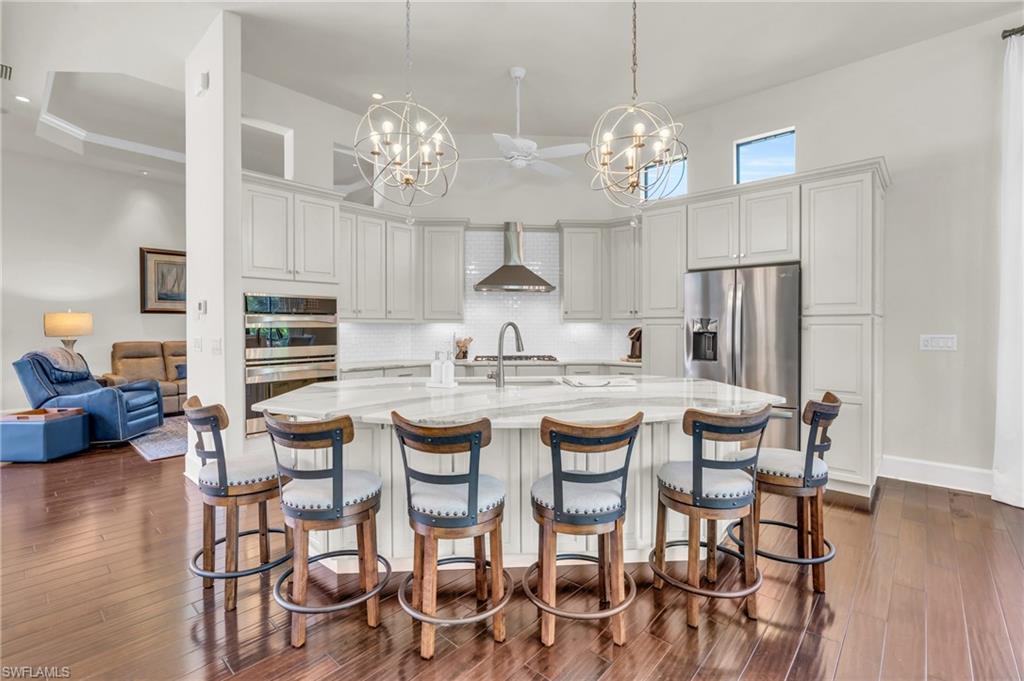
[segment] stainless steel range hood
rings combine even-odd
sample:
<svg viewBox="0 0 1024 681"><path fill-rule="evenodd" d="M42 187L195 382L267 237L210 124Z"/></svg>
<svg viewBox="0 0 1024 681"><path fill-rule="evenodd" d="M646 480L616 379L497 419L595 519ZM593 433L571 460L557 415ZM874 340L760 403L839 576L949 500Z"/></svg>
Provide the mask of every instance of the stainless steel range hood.
<svg viewBox="0 0 1024 681"><path fill-rule="evenodd" d="M504 264L475 285L474 289L478 291L550 292L556 290L554 286L532 271L523 264L523 225L518 222L505 222L504 227Z"/></svg>

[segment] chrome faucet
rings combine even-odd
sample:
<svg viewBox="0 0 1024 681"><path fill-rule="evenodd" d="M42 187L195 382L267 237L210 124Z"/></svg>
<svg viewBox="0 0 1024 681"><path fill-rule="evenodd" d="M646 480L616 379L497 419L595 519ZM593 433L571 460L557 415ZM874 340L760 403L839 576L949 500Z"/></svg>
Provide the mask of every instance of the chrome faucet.
<svg viewBox="0 0 1024 681"><path fill-rule="evenodd" d="M516 348L517 352L523 352L524 348L520 331L517 325L513 321L509 321L503 324L499 332L497 370L488 377L493 377L496 383L496 387L503 388L505 384L504 361L504 352L503 350L506 331L510 326L515 333Z"/></svg>

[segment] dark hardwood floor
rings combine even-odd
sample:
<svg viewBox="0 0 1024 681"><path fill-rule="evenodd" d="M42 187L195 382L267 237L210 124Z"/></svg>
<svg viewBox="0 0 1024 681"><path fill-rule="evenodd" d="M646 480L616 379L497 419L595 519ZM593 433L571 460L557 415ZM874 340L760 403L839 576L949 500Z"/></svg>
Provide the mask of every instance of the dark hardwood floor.
<svg viewBox="0 0 1024 681"><path fill-rule="evenodd" d="M537 611L518 591L507 611L508 641L495 645L485 624L440 629L434 661L418 658L419 628L398 608L391 579L378 630L367 629L362 609L311 620L306 648L291 649L287 614L274 603L268 589L278 573L240 580L237 612L224 614L221 584L208 591L185 569L185 559L202 543L199 495L184 478L182 458L149 464L128 447L97 451L54 464L2 466L2 563L0 567L0 654L3 666L68 667L73 679L334 679L338 680L585 679L848 679L1021 680L1024 666L1024 512L976 495L886 480L874 515L829 503L825 527L839 554L827 568L828 594L811 592L809 571L761 560L766 579L759 595L760 621L747 621L737 601L702 602L703 624L698 631L685 626L685 595L671 587L655 592L646 566L629 566L638 583L638 596L627 617L628 646L613 647L605 622L559 621L556 646L546 650L539 644ZM567 567L559 573L559 602L569 607L594 607L596 576L592 567ZM467 572L443 572L440 599L443 614L466 613L476 608L473 579ZM336 578L322 569L315 572L313 592L319 600L355 589L355 577ZM725 587L739 579L736 561L722 556L719 579ZM793 509L772 497L765 504L765 516L789 517ZM781 548L783 535L766 531L763 543ZM251 565L257 543L243 539L244 555ZM255 510L243 512L243 528L256 526Z"/></svg>

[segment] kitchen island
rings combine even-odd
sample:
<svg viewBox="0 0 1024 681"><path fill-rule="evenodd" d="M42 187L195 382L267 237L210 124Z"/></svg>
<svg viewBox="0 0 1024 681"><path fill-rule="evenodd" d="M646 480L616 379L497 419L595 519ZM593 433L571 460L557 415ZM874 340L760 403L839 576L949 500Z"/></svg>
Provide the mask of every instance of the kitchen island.
<svg viewBox="0 0 1024 681"><path fill-rule="evenodd" d="M355 423L355 440L345 447L345 467L372 470L384 480L378 523L378 549L399 570L410 570L414 535L408 525L405 481L401 453L391 428L391 410L424 425L445 426L488 417L493 425L492 443L481 454L481 472L505 480L506 490L503 536L506 566L527 566L536 560L538 535L531 511L530 488L534 480L551 472L550 451L540 442L539 425L544 415L581 423L604 423L622 420L641 410L646 414L630 465L625 526L626 561L645 561L653 542L658 468L667 461L691 459L691 440L681 431L682 414L691 407L717 413L740 413L783 402L782 397L706 380L639 376L634 378L607 377L616 386L572 387L560 377L510 377L505 387L498 390L492 380L464 377L455 388L428 388L423 378L378 378L316 383L256 404L254 410L317 419L348 414ZM415 467L436 473L463 471L468 464L467 455L425 455L408 450ZM620 466L624 451L597 455L563 454L563 467L599 471ZM350 530L313 533L311 552L355 547L354 533ZM559 551L597 551L594 537L559 537ZM472 555L471 540L441 542L440 555ZM706 455L721 457L735 445L707 443ZM684 523L670 514L669 531L673 537L685 536ZM355 561L324 561L338 572L355 571ZM315 457L315 466L326 466L327 452L301 455ZM266 435L248 443L248 449L270 445Z"/></svg>

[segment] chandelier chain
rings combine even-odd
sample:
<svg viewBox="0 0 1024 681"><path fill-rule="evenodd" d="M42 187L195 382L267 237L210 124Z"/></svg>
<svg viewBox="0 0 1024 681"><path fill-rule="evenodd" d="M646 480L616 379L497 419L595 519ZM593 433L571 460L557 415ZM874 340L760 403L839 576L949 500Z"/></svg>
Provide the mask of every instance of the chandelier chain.
<svg viewBox="0 0 1024 681"><path fill-rule="evenodd" d="M406 74L406 97L412 99L412 64L411 41L411 0L406 0L405 42Z"/></svg>
<svg viewBox="0 0 1024 681"><path fill-rule="evenodd" d="M632 64L631 68L632 74L632 100L635 104L638 98L637 77L638 66L637 47L637 2L634 0L632 4Z"/></svg>

